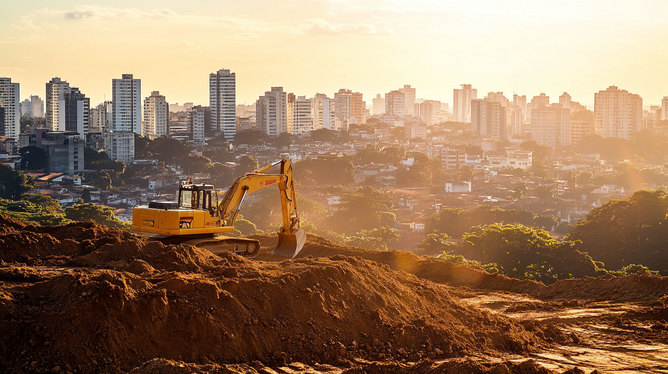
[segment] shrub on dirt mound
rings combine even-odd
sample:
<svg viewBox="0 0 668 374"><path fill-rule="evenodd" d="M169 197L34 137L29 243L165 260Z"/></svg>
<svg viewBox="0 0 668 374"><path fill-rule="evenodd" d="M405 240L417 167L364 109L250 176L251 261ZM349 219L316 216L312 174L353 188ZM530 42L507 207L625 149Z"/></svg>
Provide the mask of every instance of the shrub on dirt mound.
<svg viewBox="0 0 668 374"><path fill-rule="evenodd" d="M330 259L303 259L278 263L264 263L245 260L231 254L222 256L220 264L196 273L163 272L144 277L129 273L110 270L61 270L61 275L5 294L8 301L0 305L0 315L6 316L0 322L0 361L9 367L17 367L36 360L40 368L69 365L85 372L119 367L128 370L154 357L198 363L237 363L258 360L274 364L296 360L307 363L328 362L354 357L375 360L454 356L483 351L503 351L524 352L541 343L539 339L515 321L467 306L452 297L448 287L421 280L409 274L393 272L385 265L346 256L334 256Z"/></svg>

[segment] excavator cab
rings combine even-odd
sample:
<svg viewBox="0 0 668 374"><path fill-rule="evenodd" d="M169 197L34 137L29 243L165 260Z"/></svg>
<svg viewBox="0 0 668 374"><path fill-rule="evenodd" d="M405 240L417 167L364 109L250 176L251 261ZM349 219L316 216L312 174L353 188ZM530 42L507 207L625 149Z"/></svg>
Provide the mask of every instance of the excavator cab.
<svg viewBox="0 0 668 374"><path fill-rule="evenodd" d="M218 197L213 185L202 184L182 183L179 188L179 193L178 206L181 208L197 210L207 210L213 218L217 213Z"/></svg>

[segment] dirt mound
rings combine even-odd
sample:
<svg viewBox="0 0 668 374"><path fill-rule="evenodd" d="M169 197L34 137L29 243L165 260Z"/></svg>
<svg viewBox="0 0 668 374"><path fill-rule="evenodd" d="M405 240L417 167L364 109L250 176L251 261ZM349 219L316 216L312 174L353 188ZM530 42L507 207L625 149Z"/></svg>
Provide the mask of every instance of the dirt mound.
<svg viewBox="0 0 668 374"><path fill-rule="evenodd" d="M387 373L404 374L433 374L437 373L446 374L550 374L554 372L539 365L531 359L520 363L507 362L503 363L492 363L478 362L467 359L459 359L449 360L438 364L428 359L412 364L407 364L394 361L380 362L358 362L346 363L349 368L341 368L328 365L305 365L301 363L290 363L280 367L276 371L258 362L248 364L230 365L223 365L211 364L201 365L163 359L154 359L131 371L130 374L186 374L190 373L231 374L249 374L286 372L290 373L295 372L357 374L383 374ZM570 374L582 373L577 369L566 372Z"/></svg>
<svg viewBox="0 0 668 374"><path fill-rule="evenodd" d="M455 286L464 286L479 289L527 294L544 299L575 299L644 300L654 300L668 294L668 278L644 273L638 273L624 277L604 276L595 278L589 277L559 281L548 286L538 282L527 280L519 280L496 274L490 274L473 266L444 261L431 257L418 256L406 251L376 251L336 244L316 235L308 235L307 243L297 257L326 257L338 254L358 257L388 265L391 269L409 273L423 279ZM283 261L283 257L270 254L278 241L275 237L263 235L253 237L261 242L262 252L255 258L266 261Z"/></svg>
<svg viewBox="0 0 668 374"><path fill-rule="evenodd" d="M71 367L86 371L117 367L128 370L151 358L161 358L199 363L238 363L260 360L266 363L279 364L286 361L329 362L355 357L375 360L457 356L477 351L501 351L524 352L543 343L517 322L466 306L451 296L449 288L390 270L388 266L347 256L334 256L330 259L303 259L278 263L256 263L230 255L221 257L222 264L201 272L188 274L168 271L146 276L111 270L60 270L60 274L43 281L28 285L22 284L3 294L5 300L0 306L0 333L4 338L0 346L0 356L7 367L16 368L36 360L39 368Z"/></svg>

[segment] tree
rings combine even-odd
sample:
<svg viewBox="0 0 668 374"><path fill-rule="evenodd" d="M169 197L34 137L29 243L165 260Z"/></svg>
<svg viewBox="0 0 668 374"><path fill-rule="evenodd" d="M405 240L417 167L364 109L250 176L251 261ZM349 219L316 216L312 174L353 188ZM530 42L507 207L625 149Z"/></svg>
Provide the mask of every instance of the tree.
<svg viewBox="0 0 668 374"><path fill-rule="evenodd" d="M537 160L545 161L547 156L552 153L552 149L549 146L540 144L535 141L531 140L532 141L526 141L520 144L520 148L533 152L532 157L534 162Z"/></svg>
<svg viewBox="0 0 668 374"><path fill-rule="evenodd" d="M152 146L152 142L149 138L141 136L142 135L135 134L135 159L150 159L153 155L151 151Z"/></svg>
<svg viewBox="0 0 668 374"><path fill-rule="evenodd" d="M205 156L195 155L190 155L181 161L180 165L187 174L200 173L204 172L207 168L211 166L211 160Z"/></svg>
<svg viewBox="0 0 668 374"><path fill-rule="evenodd" d="M321 128L323 129L320 129L314 130L310 132L310 137L312 141L332 142L336 140L338 137L338 133L332 130Z"/></svg>
<svg viewBox="0 0 668 374"><path fill-rule="evenodd" d="M22 200L30 202L40 209L40 213L51 214L62 214L63 210L58 200L55 199L47 195L39 194L25 194L22 199Z"/></svg>
<svg viewBox="0 0 668 374"><path fill-rule="evenodd" d="M598 269L591 257L577 250L572 242L562 243L554 239L545 230L537 229L517 224L504 225L500 224L485 225L476 227L462 236L462 247L457 252L467 258L485 263L497 263L503 268L506 275L521 279L532 279L547 282L552 282L558 279L596 275Z"/></svg>
<svg viewBox="0 0 668 374"><path fill-rule="evenodd" d="M21 168L24 170L44 170L48 168L49 157L45 150L42 148L34 146L28 146L20 149L19 151L22 157L21 162Z"/></svg>
<svg viewBox="0 0 668 374"><path fill-rule="evenodd" d="M97 165L102 162L109 161L109 158L106 152L98 152L92 148L84 147L84 165L86 169L93 169L97 170Z"/></svg>
<svg viewBox="0 0 668 374"><path fill-rule="evenodd" d="M349 192L343 195L338 209L326 221L335 231L350 234L356 233L362 230L379 228L387 223L383 222L384 214L392 208L392 202L389 195L370 186L357 187L354 192Z"/></svg>
<svg viewBox="0 0 668 374"><path fill-rule="evenodd" d="M355 168L351 156L346 156L342 157L331 155L322 155L316 158L308 158L293 164L295 181L303 185L318 185L322 186L333 185L351 185L354 181L354 172Z"/></svg>
<svg viewBox="0 0 668 374"><path fill-rule="evenodd" d="M235 169L235 173L237 176L241 176L248 172L251 172L259 168L259 164L257 158L251 155L247 155L239 158L238 161L238 165Z"/></svg>
<svg viewBox="0 0 668 374"><path fill-rule="evenodd" d="M642 264L653 270L657 270L663 275L668 275L668 220L668 197L664 191L654 191L642 190L623 200L612 200L599 207L591 209L584 220L580 220L568 236L568 240L578 242L578 249L605 263L607 269L619 269L630 264Z"/></svg>
<svg viewBox="0 0 668 374"><path fill-rule="evenodd" d="M152 145L150 151L157 160L163 161L169 164L185 159L189 154L188 145L184 142L170 138L161 138L154 139L151 144Z"/></svg>
<svg viewBox="0 0 668 374"><path fill-rule="evenodd" d="M17 170L12 169L11 167L3 163L0 163L0 198L15 200L19 200L26 193L35 188L36 184L33 178Z"/></svg>
<svg viewBox="0 0 668 374"><path fill-rule="evenodd" d="M422 250L420 254L429 255L433 255L445 253L452 250L458 246L454 243L446 239L450 239L450 236L444 233L431 233L426 236L418 246Z"/></svg>
<svg viewBox="0 0 668 374"><path fill-rule="evenodd" d="M244 144L255 145L260 144L265 142L270 138L267 134L259 130L246 130L235 133L234 144ZM211 140L208 145L212 145Z"/></svg>
<svg viewBox="0 0 668 374"><path fill-rule="evenodd" d="M292 134L286 132L280 134L276 137L272 139L271 138L271 143L280 148L289 146L292 142L294 137Z"/></svg>
<svg viewBox="0 0 668 374"><path fill-rule="evenodd" d="M81 203L83 204L78 204L65 208L65 217L74 221L88 221L93 222L107 226L111 228L121 229L125 229L129 228L129 224L120 221L114 213L112 208L107 206L98 205L91 203Z"/></svg>

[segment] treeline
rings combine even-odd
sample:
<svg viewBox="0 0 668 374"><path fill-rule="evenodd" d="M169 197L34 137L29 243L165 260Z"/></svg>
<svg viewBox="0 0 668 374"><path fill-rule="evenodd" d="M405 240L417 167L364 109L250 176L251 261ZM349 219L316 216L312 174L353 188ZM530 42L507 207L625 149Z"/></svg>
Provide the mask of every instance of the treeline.
<svg viewBox="0 0 668 374"><path fill-rule="evenodd" d="M421 246L426 254L443 253L442 258L449 261L467 262L478 265L490 272L497 272L520 279L532 279L549 283L561 279L608 274L623 275L639 271L648 271L668 276L668 196L665 191L652 191L642 190L623 200L613 200L593 209L565 237L563 241L556 240L535 221L537 217L521 211L496 211L492 209L480 208L469 211L447 210L432 218L429 228L434 232L427 235ZM448 241L449 233L461 238L461 245ZM504 218L496 222L480 224L466 228L468 224L483 221L491 221L496 218Z"/></svg>

